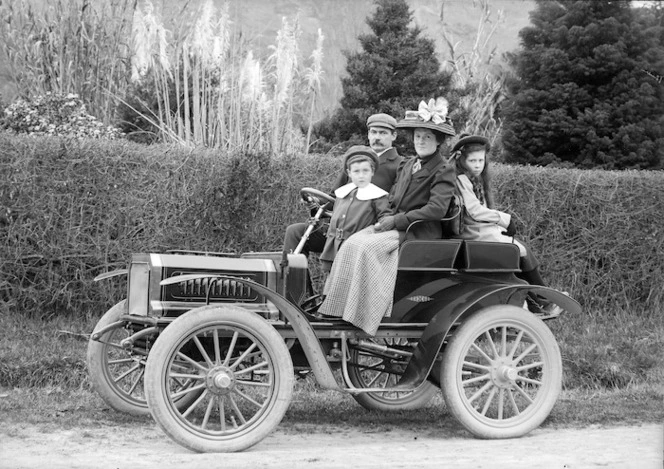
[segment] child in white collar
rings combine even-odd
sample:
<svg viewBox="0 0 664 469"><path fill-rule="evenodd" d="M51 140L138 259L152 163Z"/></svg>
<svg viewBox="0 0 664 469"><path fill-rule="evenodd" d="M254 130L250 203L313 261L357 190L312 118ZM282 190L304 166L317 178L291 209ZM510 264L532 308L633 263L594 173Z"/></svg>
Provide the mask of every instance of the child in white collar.
<svg viewBox="0 0 664 469"><path fill-rule="evenodd" d="M379 163L378 157L370 147L357 145L350 148L345 155L344 165L351 182L339 188L335 192L336 198L324 248L320 256L323 271L330 272L332 262L343 242L354 233L374 224L385 216L391 214L388 201L388 192L371 183L372 178Z"/></svg>

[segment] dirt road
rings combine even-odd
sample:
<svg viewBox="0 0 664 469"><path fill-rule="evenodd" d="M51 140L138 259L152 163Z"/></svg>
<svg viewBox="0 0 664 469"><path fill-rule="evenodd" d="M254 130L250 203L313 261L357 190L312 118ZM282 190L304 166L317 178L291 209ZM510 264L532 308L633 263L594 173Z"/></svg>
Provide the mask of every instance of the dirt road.
<svg viewBox="0 0 664 469"><path fill-rule="evenodd" d="M56 433L42 433L38 427L15 425L0 430L0 467L9 469L38 468L58 469L85 468L105 469L128 468L136 469L193 468L432 468L450 467L456 468L612 468L659 469L663 467L664 426L652 424L637 426L608 428L592 427L581 429L538 429L520 440L482 441L458 432L450 434L425 434L398 430L369 433L337 426L308 424L298 426L297 431L279 429L253 448L241 453L225 454L195 454L173 443L153 424L146 424L60 430Z"/></svg>

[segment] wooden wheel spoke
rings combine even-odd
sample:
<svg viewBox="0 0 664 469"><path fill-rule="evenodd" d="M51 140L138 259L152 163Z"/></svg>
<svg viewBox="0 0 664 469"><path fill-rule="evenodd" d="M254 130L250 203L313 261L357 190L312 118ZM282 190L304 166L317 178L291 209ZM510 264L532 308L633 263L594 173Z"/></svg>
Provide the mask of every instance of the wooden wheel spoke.
<svg viewBox="0 0 664 469"><path fill-rule="evenodd" d="M472 378L461 381L464 387L468 385L483 381L489 380L490 378L490 374L488 373Z"/></svg>
<svg viewBox="0 0 664 469"><path fill-rule="evenodd" d="M201 383L201 384L187 388L171 394L171 399L176 400L190 393L198 391L202 389L206 389L206 385L205 383Z"/></svg>
<svg viewBox="0 0 664 469"><path fill-rule="evenodd" d="M521 362L523 359L535 349L537 348L537 344L533 343L523 352L515 359L513 360L517 363Z"/></svg>
<svg viewBox="0 0 664 469"><path fill-rule="evenodd" d="M505 390L501 387L499 391L498 410L498 420L502 420L504 415L504 406Z"/></svg>
<svg viewBox="0 0 664 469"><path fill-rule="evenodd" d="M257 343L252 343L234 362L233 364L229 366L230 369L234 369L241 364L250 353L257 347Z"/></svg>
<svg viewBox="0 0 664 469"><path fill-rule="evenodd" d="M508 395L508 399L516 415L520 415L520 411L515 400L513 393L511 389L508 389L507 392Z"/></svg>
<svg viewBox="0 0 664 469"><path fill-rule="evenodd" d="M269 382L256 381L236 380L236 383L239 384L246 386L263 387L270 387L272 384Z"/></svg>
<svg viewBox="0 0 664 469"><path fill-rule="evenodd" d="M142 368L136 377L130 388L127 392L127 394L132 395L143 377L145 372L145 368L143 366Z"/></svg>
<svg viewBox="0 0 664 469"><path fill-rule="evenodd" d="M179 351L177 353L177 357L190 364L196 368L203 371L207 371L207 368L194 360L183 353Z"/></svg>
<svg viewBox="0 0 664 469"><path fill-rule="evenodd" d="M219 397L218 400L218 406L220 421L220 426L222 431L226 431L225 410L225 400L223 397Z"/></svg>
<svg viewBox="0 0 664 469"><path fill-rule="evenodd" d="M202 356L209 368L213 366L213 362L210 358L207 352L201 343L199 337L195 336L194 335L193 340Z"/></svg>
<svg viewBox="0 0 664 469"><path fill-rule="evenodd" d="M170 373L170 377L175 380L179 382L178 379L193 380L200 380L204 379L204 376L196 374L174 373Z"/></svg>
<svg viewBox="0 0 664 469"><path fill-rule="evenodd" d="M206 408L206 409L201 427L202 429L206 429L216 400L218 398L214 397L209 400L207 407Z"/></svg>
<svg viewBox="0 0 664 469"><path fill-rule="evenodd" d="M260 403L246 394L241 391L236 387L234 390L234 393L238 394L238 395L258 408L262 408L263 404Z"/></svg>
<svg viewBox="0 0 664 469"><path fill-rule="evenodd" d="M529 378L522 376L518 376L517 379L519 381L537 386L539 386L538 387L542 385L542 382L540 381Z"/></svg>
<svg viewBox="0 0 664 469"><path fill-rule="evenodd" d="M215 357L214 363L217 365L221 364L221 356L219 344L219 338L218 329L215 328L213 332L213 341Z"/></svg>
<svg viewBox="0 0 664 469"><path fill-rule="evenodd" d="M471 346L477 351L478 351L483 358L489 363L493 362L493 359L486 354L481 348L480 349L474 341Z"/></svg>
<svg viewBox="0 0 664 469"><path fill-rule="evenodd" d="M136 365L118 376L114 379L114 382L117 383L122 380L129 375L133 373L138 370L141 366L140 364L136 364Z"/></svg>
<svg viewBox="0 0 664 469"><path fill-rule="evenodd" d="M489 381L472 396L468 399L468 402L471 403L477 399L487 390L492 386L493 386L492 382Z"/></svg>
<svg viewBox="0 0 664 469"><path fill-rule="evenodd" d="M182 413L182 417L186 418L206 397L208 393L206 389L186 410Z"/></svg>
<svg viewBox="0 0 664 469"><path fill-rule="evenodd" d="M518 372L527 370L538 367L543 367L545 362L539 361L538 362L534 362L526 365L519 366L516 368Z"/></svg>
<svg viewBox="0 0 664 469"><path fill-rule="evenodd" d="M223 364L227 366L229 363L235 348L236 343L239 336L239 334L236 330L234 333L225 358Z"/></svg>
<svg viewBox="0 0 664 469"><path fill-rule="evenodd" d="M500 351L501 356L505 356L507 353L507 328L508 327L504 326L501 329L501 353Z"/></svg>
<svg viewBox="0 0 664 469"><path fill-rule="evenodd" d="M233 410L235 414L243 425L246 424L246 420L243 415L232 396L228 395L228 399Z"/></svg>
<svg viewBox="0 0 664 469"><path fill-rule="evenodd" d="M518 386L519 385L515 386L516 391L530 404L534 403L533 402L532 398L520 387Z"/></svg>
<svg viewBox="0 0 664 469"><path fill-rule="evenodd" d="M489 396L487 398L483 408L481 412L481 415L485 416L495 396L496 392L496 387L493 387L490 392Z"/></svg>
<svg viewBox="0 0 664 469"><path fill-rule="evenodd" d="M488 344L489 344L491 349L493 353L494 358L498 358L499 354L496 348L493 338L488 330L484 334Z"/></svg>
<svg viewBox="0 0 664 469"><path fill-rule="evenodd" d="M470 368L478 369L484 371L488 371L490 370L490 366L489 366L467 361L464 361L462 365L463 368L469 367Z"/></svg>
<svg viewBox="0 0 664 469"><path fill-rule="evenodd" d="M269 362L267 361L263 361L263 362L256 364L246 368L244 368L235 372L236 375L240 375L245 374L258 369L261 368L268 368L269 370Z"/></svg>
<svg viewBox="0 0 664 469"><path fill-rule="evenodd" d="M509 358L513 358L513 357L521 342L524 332L523 330L520 330L517 335L513 343L512 348L508 355Z"/></svg>

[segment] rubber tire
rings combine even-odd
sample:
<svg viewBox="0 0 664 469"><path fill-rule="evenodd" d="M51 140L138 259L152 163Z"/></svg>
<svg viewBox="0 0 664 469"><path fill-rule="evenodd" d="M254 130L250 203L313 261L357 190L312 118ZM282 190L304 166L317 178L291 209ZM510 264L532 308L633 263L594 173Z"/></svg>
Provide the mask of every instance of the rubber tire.
<svg viewBox="0 0 664 469"><path fill-rule="evenodd" d="M482 309L468 318L462 320L462 324L453 332L453 336L444 350L441 368L441 387L446 405L452 415L469 431L478 438L491 439L516 438L524 435L536 428L548 417L560 393L562 382L562 361L559 347L552 333L543 321L521 308L509 305L498 305ZM542 362L541 388L537 391L532 403L517 416L501 419L483 416L476 410L463 392L462 367L468 351L477 338L495 327L510 326L525 332L537 346ZM494 389L498 388L492 379ZM506 348L510 350L509 342Z"/></svg>
<svg viewBox="0 0 664 469"><path fill-rule="evenodd" d="M275 329L262 318L254 313L238 307L205 306L185 313L170 324L158 338L150 352L146 367L145 384L146 397L153 418L165 433L179 444L193 451L202 452L230 452L241 451L255 445L272 432L282 419L291 401L294 381L294 371L290 355L284 340ZM241 331L262 347L269 361L270 370L274 373L274 387L267 406L260 414L257 420L243 428L239 433L230 437L205 434L189 424L169 398L167 384L169 373L169 365L174 355L198 332L212 327L231 327Z"/></svg>
<svg viewBox="0 0 664 469"><path fill-rule="evenodd" d="M94 389L110 407L117 411L137 416L149 415L149 409L143 391L143 386L139 384L140 388L136 394L129 394L115 383L108 362L110 352L114 350L121 355L126 355L126 358L130 358L130 354L98 341L89 340L87 351L87 363L89 378ZM125 299L111 308L104 314L95 327L95 331L117 321L121 315L126 314L127 308ZM101 339L107 341L118 331L114 330L106 333ZM121 339L127 337L125 332L122 338L114 341L118 346ZM141 373L144 367L142 365L137 372Z"/></svg>
<svg viewBox="0 0 664 469"><path fill-rule="evenodd" d="M413 410L425 407L438 392L438 388L426 380L421 386L411 393L406 394L392 398L386 397L380 393L367 393L353 394L352 397L363 407L369 410L387 411L388 412L406 410ZM364 388L369 387L370 383L366 382L361 374L361 370L351 365L348 370L348 374L352 385L358 388ZM351 349L351 363L358 359L359 350ZM387 382L393 381L392 374ZM396 384L395 381L390 384Z"/></svg>

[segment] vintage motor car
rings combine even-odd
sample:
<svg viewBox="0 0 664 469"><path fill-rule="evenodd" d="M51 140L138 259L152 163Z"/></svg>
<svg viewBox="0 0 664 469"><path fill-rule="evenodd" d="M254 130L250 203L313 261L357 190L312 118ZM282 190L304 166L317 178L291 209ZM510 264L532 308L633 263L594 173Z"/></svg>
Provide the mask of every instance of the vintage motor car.
<svg viewBox="0 0 664 469"><path fill-rule="evenodd" d="M561 390L562 362L557 341L545 322L553 317L541 317L525 308L528 293L535 293L559 305L568 314L580 314L580 305L567 295L549 288L530 285L514 276L519 270L519 252L516 245L446 239L405 241L400 247L392 316L384 318L374 337L345 322L318 320L307 311L317 303L311 299L308 258L299 252L308 233L295 251L284 259L281 252L251 252L240 254L177 252L134 254L127 269L99 275L96 280L127 274L127 297L104 314L92 332L88 347L88 368L93 385L104 400L115 410L138 415L150 414L167 435L185 447L198 452L239 452L261 441L278 425L290 404L296 373L312 373L320 387L350 394L362 407L387 411L425 407L439 388L449 411L473 436L490 439L521 437L539 426L549 415ZM301 192L304 200L331 201L329 195L305 187ZM327 213L321 202L309 222L309 232Z"/></svg>

